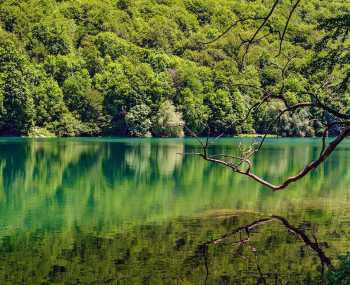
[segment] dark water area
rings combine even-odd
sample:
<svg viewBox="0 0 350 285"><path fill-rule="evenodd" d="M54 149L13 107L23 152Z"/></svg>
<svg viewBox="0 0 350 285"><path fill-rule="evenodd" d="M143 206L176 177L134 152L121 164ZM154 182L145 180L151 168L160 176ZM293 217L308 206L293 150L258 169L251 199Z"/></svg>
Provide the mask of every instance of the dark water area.
<svg viewBox="0 0 350 285"><path fill-rule="evenodd" d="M350 142L345 141L321 167L285 191L273 193L257 184L218 165L211 164L196 157L178 154L198 151L197 141L190 139L95 139L85 138L63 139L43 139L1 138L0 146L0 284L324 284L325 273L329 267L337 265L338 257L350 249L350 174L348 165L350 161ZM272 182L278 182L295 173L320 153L320 142L316 139L270 139L254 160L254 171ZM250 140L221 139L210 148L213 153L236 153L240 143L245 144Z"/></svg>

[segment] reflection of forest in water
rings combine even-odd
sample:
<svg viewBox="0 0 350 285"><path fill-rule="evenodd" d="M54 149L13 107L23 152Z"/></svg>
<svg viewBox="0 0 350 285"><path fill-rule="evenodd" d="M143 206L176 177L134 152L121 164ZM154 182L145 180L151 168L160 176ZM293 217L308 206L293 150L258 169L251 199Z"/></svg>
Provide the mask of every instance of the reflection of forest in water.
<svg viewBox="0 0 350 285"><path fill-rule="evenodd" d="M291 228L286 227L281 221L262 223L247 230L244 226L251 225L266 218L247 212L219 212L201 218L173 220L161 225L151 224L140 226L107 236L83 232L78 228L67 232L54 234L49 231L38 231L34 233L19 233L3 238L0 250L0 276L1 284L311 284L322 284L327 277L327 271L335 262L335 257L344 252L349 245L349 225L339 223L330 225L307 222L292 224L291 220L285 220ZM306 236L306 240L291 230L293 227ZM227 237L203 246L208 241L222 237L227 234Z"/></svg>
<svg viewBox="0 0 350 285"><path fill-rule="evenodd" d="M194 141L168 140L129 140L105 141L81 139L65 140L59 139L38 141L24 140L2 140L0 147L0 167L1 171L0 192L0 214L3 218L0 223L1 232L24 227L41 228L47 225L65 228L85 224L107 229L124 223L154 221L181 216L189 216L213 209L247 209L277 214L286 211L301 211L306 208L332 209L338 212L345 211L350 202L347 192L350 179L348 169L349 145L345 144L318 171L311 174L287 191L278 194L264 190L258 185L217 165L213 165L194 157L183 157L177 153L194 151L196 145ZM318 154L318 145L314 143L305 143L301 140L292 141L288 141L268 144L255 160L256 173L273 180L277 180L294 173L307 161ZM220 144L214 147L212 151L219 152L234 152L233 140L223 140Z"/></svg>
<svg viewBox="0 0 350 285"><path fill-rule="evenodd" d="M279 193L272 193L263 189L258 185L217 165L212 165L197 158L177 154L196 150L197 146L193 140L145 140L69 139L37 140L1 139L0 144L0 217L0 235L2 239L0 253L0 280L8 280L9 284L18 284L31 280L32 284L43 284L49 282L77 284L77 278L84 284L199 284L206 279L206 268L203 256L198 256L198 246L205 241L210 240L263 216L274 214L285 216L291 223L306 232L312 239L316 237L325 253L332 258L346 251L349 246L349 219L347 214L350 206L348 191L350 176L347 170L350 144L344 143L322 167L286 191ZM306 284L321 277L321 265L316 253L280 224L273 223L254 230L248 245L232 244L240 235L235 235L232 240L209 247L207 252L208 284L265 284L261 276L261 271L269 284L287 284L286 280L295 280L294 284ZM320 152L317 142L301 140L279 140L267 144L254 161L256 173L274 181L294 173ZM224 139L210 150L217 153L234 152L237 147L237 141Z"/></svg>

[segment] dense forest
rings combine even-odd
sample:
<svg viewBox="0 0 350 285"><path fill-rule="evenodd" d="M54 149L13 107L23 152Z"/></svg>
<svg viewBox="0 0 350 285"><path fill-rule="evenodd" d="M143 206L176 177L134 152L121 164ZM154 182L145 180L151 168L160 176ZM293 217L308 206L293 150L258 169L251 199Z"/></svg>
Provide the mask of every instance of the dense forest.
<svg viewBox="0 0 350 285"><path fill-rule="evenodd" d="M267 104L256 113L248 114L248 109L262 97L261 88L272 93L284 88L290 102L297 102L304 91L310 89L320 89L325 80L325 74L332 74L332 83L339 85L339 102L330 102L348 111L350 107L349 81L350 77L344 70L349 69L348 34L350 1L302 1L290 22L283 43L282 53L278 56L280 45L280 36L294 1L282 1L271 19L252 44L248 53L244 56L245 44L261 23L252 19L238 23L223 36L219 37L233 23L239 19L249 19L266 16L272 6L273 1L222 0L0 0L0 135L59 136L84 136L107 135L153 136L162 137L190 135L194 133L198 135L235 135L245 133L268 133L289 136L312 136L321 134L322 128L314 119L325 115L309 109L283 115L278 125L269 126L280 107L280 102ZM288 70L283 68L288 62Z"/></svg>

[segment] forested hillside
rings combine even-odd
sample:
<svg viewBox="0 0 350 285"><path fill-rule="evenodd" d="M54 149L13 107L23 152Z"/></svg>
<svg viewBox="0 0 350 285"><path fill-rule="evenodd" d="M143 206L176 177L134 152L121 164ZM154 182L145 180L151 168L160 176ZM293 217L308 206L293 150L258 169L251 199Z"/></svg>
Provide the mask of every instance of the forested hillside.
<svg viewBox="0 0 350 285"><path fill-rule="evenodd" d="M222 37L216 40L237 19L265 17L274 1L222 0L10 0L0 0L0 135L47 135L70 136L84 135L181 136L193 132L199 135L224 133L230 135L245 133L276 133L287 136L311 136L320 134L321 128L314 120L314 116L323 116L310 110L282 115L279 125L272 128L268 125L280 107L279 102L266 104L259 112L251 114L244 120L249 108L263 96L260 88L273 92L282 88L287 88L288 101L297 102L301 92L307 88L319 89L323 77L315 74L333 73L333 80L341 85L344 91L340 100L343 106L350 108L350 96L348 92L348 78L343 80L344 70L336 66L331 67L317 63L317 73L314 68L316 56L322 59L326 46L335 60L343 60L340 54L331 52L335 41L349 43L348 32L337 30L327 38L328 32L332 32L332 18L344 15L342 25L348 28L350 4L348 0L326 1L313 0L302 1L290 21L283 45L282 52L279 56L280 38L289 12L295 1L284 0L277 8L269 22L259 34L244 57L245 44L262 22L250 20L240 23ZM288 70L281 72L288 61ZM349 67L349 57L344 60Z"/></svg>

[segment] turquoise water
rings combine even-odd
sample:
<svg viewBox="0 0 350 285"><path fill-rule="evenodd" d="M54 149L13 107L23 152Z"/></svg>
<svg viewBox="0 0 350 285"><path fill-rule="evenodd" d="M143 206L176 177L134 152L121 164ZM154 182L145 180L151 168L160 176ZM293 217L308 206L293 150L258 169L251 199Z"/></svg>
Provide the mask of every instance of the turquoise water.
<svg viewBox="0 0 350 285"><path fill-rule="evenodd" d="M198 143L191 139L112 139L107 138L41 139L1 138L0 143L0 240L0 279L2 284L193 284L205 282L209 284L256 284L258 269L243 258L233 259L232 250L227 251L222 248L209 252L216 261L208 266L215 272L208 275L201 265L202 261L185 266L191 256L195 256L196 246L235 228L260 218L275 215L282 216L311 235L319 235L318 239L328 243L325 249L332 259L346 251L349 245L350 175L348 168L350 156L350 142L344 142L326 163L297 184L279 193L273 193L245 177L233 173L219 165L214 165L193 156L180 154L198 151ZM255 248L260 242L265 260L279 260L281 284L291 278L308 282L319 272L319 263L312 250L301 257L304 264L293 259L303 246L299 238L291 238L289 232L274 223L256 233ZM274 182L282 181L285 177L295 174L307 162L317 157L320 150L318 139L270 139L254 160L254 168L256 173ZM221 139L210 148L212 153L235 153L240 143L247 144L250 140L230 139ZM300 267L283 265L282 259L287 256ZM273 263L265 261L266 271L273 269ZM272 279L272 272L264 277ZM191 268L188 273L183 267ZM265 247L271 248L270 254Z"/></svg>

